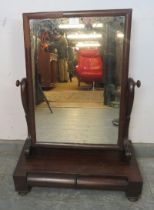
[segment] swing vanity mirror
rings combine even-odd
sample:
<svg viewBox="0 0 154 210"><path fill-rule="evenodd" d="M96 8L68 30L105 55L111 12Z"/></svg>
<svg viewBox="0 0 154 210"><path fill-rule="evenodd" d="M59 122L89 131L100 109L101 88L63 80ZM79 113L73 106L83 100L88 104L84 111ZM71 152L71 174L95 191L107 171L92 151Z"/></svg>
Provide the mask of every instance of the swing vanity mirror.
<svg viewBox="0 0 154 210"><path fill-rule="evenodd" d="M129 198L133 199L137 199L141 191L142 185L142 180L137 166L135 160L131 142L128 138L128 130L131 112L134 96L134 86L140 86L139 80L135 83L133 79L128 78L129 48L130 42L131 20L131 9L126 9L122 10L87 11L67 12L29 13L23 13L26 68L27 76L21 82L17 81L17 86L21 85L21 93L23 106L25 111L28 130L28 135L20 161L21 165L16 168L14 175L16 190L20 192L27 191L33 186L42 186L85 187L124 190ZM23 174L20 178L25 180L25 184L19 183L18 177L20 169ZM131 185L133 181L137 185L136 191L132 190ZM122 168L119 168L121 161L125 162L123 170L126 172L122 173ZM134 172L138 175L131 183L131 176ZM130 169L129 167L130 161L134 166ZM25 163L29 169L25 171ZM115 178L115 169L118 175ZM102 165L97 166L98 162ZM132 156L134 159L132 163Z"/></svg>

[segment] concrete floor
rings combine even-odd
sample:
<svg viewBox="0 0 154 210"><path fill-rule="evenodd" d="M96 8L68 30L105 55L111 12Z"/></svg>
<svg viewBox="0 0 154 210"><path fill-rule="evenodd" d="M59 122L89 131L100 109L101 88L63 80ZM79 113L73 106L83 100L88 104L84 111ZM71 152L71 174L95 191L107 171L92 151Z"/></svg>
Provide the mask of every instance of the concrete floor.
<svg viewBox="0 0 154 210"><path fill-rule="evenodd" d="M154 155L149 157L145 156L137 158L138 160L143 177L144 181L143 191L142 196L139 201L135 202L129 202L125 196L124 192L118 192L98 190L80 190L66 189L44 188L33 188L31 192L25 196L20 196L14 191L14 187L12 178L12 174L14 169L22 147L23 143L22 141L16 142L10 141L4 141L0 143L0 210L31 210L35 209L40 210L47 210L51 209L56 210L153 210L154 208Z"/></svg>
<svg viewBox="0 0 154 210"><path fill-rule="evenodd" d="M111 107L105 107L103 108L53 108L53 114L50 113L49 109L45 108L40 108L36 109L35 113L36 125L36 130L37 140L41 142L75 143L88 144L116 144L118 139L118 127L113 125L112 120L119 117L119 109Z"/></svg>

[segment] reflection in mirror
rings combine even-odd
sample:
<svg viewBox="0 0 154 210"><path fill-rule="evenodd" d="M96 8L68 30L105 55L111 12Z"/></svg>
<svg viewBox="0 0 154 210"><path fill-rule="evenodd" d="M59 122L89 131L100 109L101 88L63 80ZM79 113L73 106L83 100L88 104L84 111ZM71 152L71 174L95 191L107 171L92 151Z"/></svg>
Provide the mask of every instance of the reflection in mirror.
<svg viewBox="0 0 154 210"><path fill-rule="evenodd" d="M120 101L121 83L123 60L123 48L125 16L117 16L115 17L85 17L42 19L30 19L31 47L32 66L35 103L36 139L40 142L72 143L87 144L116 144L118 139L119 113Z"/></svg>

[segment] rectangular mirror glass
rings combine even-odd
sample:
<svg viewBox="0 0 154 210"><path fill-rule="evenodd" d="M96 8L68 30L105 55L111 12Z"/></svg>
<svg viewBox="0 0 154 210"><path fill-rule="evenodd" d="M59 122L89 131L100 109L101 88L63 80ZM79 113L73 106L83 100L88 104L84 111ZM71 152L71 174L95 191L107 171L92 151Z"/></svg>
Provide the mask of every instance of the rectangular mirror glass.
<svg viewBox="0 0 154 210"><path fill-rule="evenodd" d="M30 26L31 50L31 63L33 83L33 87L35 110L35 116L36 138L38 142L43 142L81 144L117 144L119 128L119 117L122 73L123 69L123 52L125 33L125 16L102 16L64 17L60 18L30 19Z"/></svg>

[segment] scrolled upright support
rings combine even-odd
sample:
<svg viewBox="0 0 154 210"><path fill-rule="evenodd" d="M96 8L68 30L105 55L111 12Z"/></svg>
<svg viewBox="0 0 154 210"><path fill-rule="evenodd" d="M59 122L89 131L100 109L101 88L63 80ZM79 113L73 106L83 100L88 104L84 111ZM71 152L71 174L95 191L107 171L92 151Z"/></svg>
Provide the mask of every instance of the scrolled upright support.
<svg viewBox="0 0 154 210"><path fill-rule="evenodd" d="M19 87L20 85L21 91L21 98L23 107L25 114L26 121L27 125L28 132L27 143L24 150L26 157L28 157L30 155L31 151L31 141L30 126L29 115L28 100L28 94L27 83L27 79L25 78L24 77L21 81L17 80L16 82L16 86Z"/></svg>
<svg viewBox="0 0 154 210"><path fill-rule="evenodd" d="M141 83L138 79L136 83L132 78L128 78L127 89L127 96L126 100L127 104L126 116L125 120L126 118L126 126L124 142L123 147L124 145L124 151L125 157L128 162L131 160L132 152L131 140L129 140L128 134L129 128L130 118L132 110L134 100L135 88L137 85L138 89L141 85Z"/></svg>

